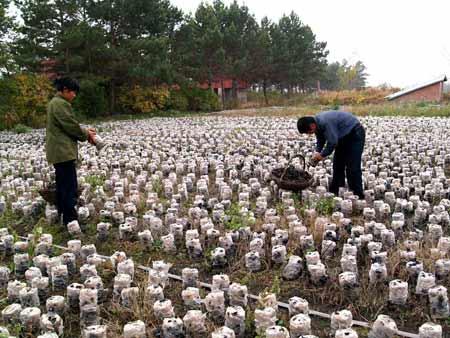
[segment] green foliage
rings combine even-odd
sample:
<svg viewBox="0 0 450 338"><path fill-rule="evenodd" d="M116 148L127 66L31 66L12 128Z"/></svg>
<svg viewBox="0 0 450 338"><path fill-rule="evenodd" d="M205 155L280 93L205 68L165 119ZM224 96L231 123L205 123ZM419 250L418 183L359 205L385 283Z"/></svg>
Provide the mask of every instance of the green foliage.
<svg viewBox="0 0 450 338"><path fill-rule="evenodd" d="M92 175L85 177L85 182L91 185L91 187L93 190L97 188L98 187L103 187L105 179L103 177L95 175Z"/></svg>
<svg viewBox="0 0 450 338"><path fill-rule="evenodd" d="M331 107L332 110L339 110L340 106L340 104L337 100L336 103L335 101Z"/></svg>
<svg viewBox="0 0 450 338"><path fill-rule="evenodd" d="M116 90L124 84L149 84L156 85L172 81L172 71L169 58L170 40L176 28L182 19L182 13L167 0L144 1L140 0L110 0L88 1L77 0L69 1L57 1L17 0L16 4L24 19L19 29L21 34L16 37L14 52L16 63L25 70L34 72L42 69L42 61L50 61L49 73L61 73L81 79L103 78L109 99L109 110L114 113L117 96ZM92 114L84 104L84 113ZM94 113L98 113L101 109L93 108Z"/></svg>
<svg viewBox="0 0 450 338"><path fill-rule="evenodd" d="M305 210L307 209L314 208L319 215L324 216L329 216L334 212L335 204L333 197L329 197L325 198L321 198L314 202L305 202L301 204L299 204L299 212L302 217L305 217Z"/></svg>
<svg viewBox="0 0 450 338"><path fill-rule="evenodd" d="M6 89L5 95L0 102L0 125L4 128L11 128L18 123L32 127L44 127L46 118L46 106L54 91L50 82L45 76L29 74L18 74L0 81L0 86Z"/></svg>
<svg viewBox="0 0 450 338"><path fill-rule="evenodd" d="M321 88L329 90L344 90L361 89L365 87L367 78L366 67L362 61L358 61L354 64L350 64L345 58L341 63L339 62L335 62L328 65L327 66L324 73L322 74L321 83Z"/></svg>
<svg viewBox="0 0 450 338"><path fill-rule="evenodd" d="M251 66L250 77L261 84L263 90L264 104L269 105L269 93L267 88L274 79L275 75L274 52L272 45L271 31L273 28L273 23L266 17L261 20L261 23L257 29L256 35L251 48L251 56L250 60ZM276 93L279 94L278 90Z"/></svg>
<svg viewBox="0 0 450 338"><path fill-rule="evenodd" d="M166 105L167 108L172 110L183 111L187 111L189 108L189 103L188 99L181 90L177 89L171 89L169 92L169 96Z"/></svg>
<svg viewBox="0 0 450 338"><path fill-rule="evenodd" d="M326 57L329 53L326 50L326 43L317 41L310 27L302 23L298 15L293 12L288 16L284 15L277 24L271 27L271 33L273 53L274 73L274 82L279 84L280 88L286 88L289 95L293 88L298 86L305 88L310 82L314 82L323 70L326 64Z"/></svg>
<svg viewBox="0 0 450 338"><path fill-rule="evenodd" d="M13 99L17 94L17 87L15 82L12 77L2 77L0 80L0 92L2 93L0 96L0 130L12 128L18 121L18 117L12 113L11 108L13 103Z"/></svg>
<svg viewBox="0 0 450 338"><path fill-rule="evenodd" d="M195 81L202 82L210 81L217 76L224 73L225 53L224 47L221 17L219 12L223 12L225 7L221 1L216 1L214 5L203 3L200 4L192 18L188 17L186 21L174 35L173 46L173 53L172 58L180 77L187 79L191 78Z"/></svg>
<svg viewBox="0 0 450 338"><path fill-rule="evenodd" d="M107 100L106 91L105 87L102 82L88 79L84 79L80 81L80 91L76 98L74 102L74 110L79 113L87 117L94 117L102 115L107 111Z"/></svg>
<svg viewBox="0 0 450 338"><path fill-rule="evenodd" d="M30 257L33 257L34 255L35 248L43 232L43 228L41 226L37 225L33 228L33 239L30 243L29 241L28 253Z"/></svg>
<svg viewBox="0 0 450 338"><path fill-rule="evenodd" d="M284 207L283 203L279 202L281 203L277 203L275 207L278 215L283 215L284 211Z"/></svg>
<svg viewBox="0 0 450 338"><path fill-rule="evenodd" d="M182 90L183 94L187 99L188 103L188 111L200 111L204 112L215 111L219 110L220 104L218 96L212 91L207 89L203 89L196 87L187 87Z"/></svg>
<svg viewBox="0 0 450 338"><path fill-rule="evenodd" d="M3 66L7 60L11 64L11 57L16 68L31 74L43 73L48 76L63 75L74 77L80 81L81 91L74 103L75 111L87 117L96 117L107 112L133 114L152 113L158 110L214 111L221 107L218 97L210 91L197 88L197 83L210 83L221 78L234 80L228 107L238 102L238 80L261 83L264 88L264 102L268 104L266 88L270 85L277 85L280 89L307 84L316 79L323 66L326 54L325 43L317 42L310 28L302 23L296 13L283 17L276 25L265 18L259 24L247 6L233 2L227 5L221 0L215 0L212 4L201 3L193 16L183 17L183 13L167 0L144 1L140 0L56 1L14 0L22 19L11 35L12 19L6 17L5 10L12 0L0 0L0 71L15 68ZM41 103L30 101L29 94L24 96L20 83L13 85L21 94L13 97L27 98L27 111L22 110L24 104L9 101L4 105L0 102L0 128L9 128L18 123L34 126L43 126L44 116ZM15 39L6 52L1 43L3 37L7 33ZM181 91L174 90L165 95L161 89L176 83L182 87ZM191 87L186 87L187 83L196 83Z"/></svg>
<svg viewBox="0 0 450 338"><path fill-rule="evenodd" d="M15 125L13 129L14 132L18 134L21 134L30 132L32 130L31 128L20 123L16 125Z"/></svg>
<svg viewBox="0 0 450 338"><path fill-rule="evenodd" d="M318 214L320 215L329 216L333 213L335 205L335 203L333 197L328 197L326 198L322 198L317 201L315 208Z"/></svg>
<svg viewBox="0 0 450 338"><path fill-rule="evenodd" d="M159 251L161 250L163 246L163 242L159 239L155 239L153 242L152 247L155 251Z"/></svg>
<svg viewBox="0 0 450 338"><path fill-rule="evenodd" d="M251 273L246 273L239 281L240 284L244 285L248 285L252 279L253 278L254 278Z"/></svg>
<svg viewBox="0 0 450 338"><path fill-rule="evenodd" d="M295 86L304 86L316 81L326 64L326 43L316 41L315 36L310 28L302 23L295 13L285 16L276 24L264 18L259 25L246 5L240 7L236 1L227 6L222 0L217 0L212 4L204 3L200 4L194 16L185 22L176 33L173 45L173 60L182 76L195 80L201 83L209 83L220 78L237 79L260 83L263 88L265 104L269 104L265 89L272 84L291 90ZM237 100L237 89L235 85L232 91L231 103Z"/></svg>
<svg viewBox="0 0 450 338"><path fill-rule="evenodd" d="M280 319L278 321L277 319L276 325L281 326L283 326L284 327L286 323L285 324L284 320Z"/></svg>
<svg viewBox="0 0 450 338"><path fill-rule="evenodd" d="M10 43L6 42L6 38L11 32L14 27L13 19L7 12L9 6L12 1L10 0L0 0L0 75L3 73L9 73L11 66L11 62Z"/></svg>
<svg viewBox="0 0 450 338"><path fill-rule="evenodd" d="M275 276L275 277L272 284L271 291L272 293L276 294L280 294L281 290L281 285L280 280L278 276Z"/></svg>
<svg viewBox="0 0 450 338"><path fill-rule="evenodd" d="M162 109L166 106L169 96L169 92L167 88L163 87L144 87L136 85L131 88L122 88L122 92L119 98L119 101L122 107L129 113L144 113Z"/></svg>
<svg viewBox="0 0 450 338"><path fill-rule="evenodd" d="M248 217L241 215L239 205L236 203L232 203L229 209L225 213L228 218L228 220L225 225L227 229L232 230L238 230L245 227L249 225L249 222Z"/></svg>
<svg viewBox="0 0 450 338"><path fill-rule="evenodd" d="M162 186L161 181L157 180L159 181L154 181L152 184L153 191L157 193L159 197L161 195L162 191Z"/></svg>
<svg viewBox="0 0 450 338"><path fill-rule="evenodd" d="M10 335L20 337L22 333L22 325L19 323L14 323L16 324L11 324L7 327L10 334Z"/></svg>
<svg viewBox="0 0 450 338"><path fill-rule="evenodd" d="M416 107L423 108L427 107L428 103L429 102L422 101L416 104L418 106Z"/></svg>

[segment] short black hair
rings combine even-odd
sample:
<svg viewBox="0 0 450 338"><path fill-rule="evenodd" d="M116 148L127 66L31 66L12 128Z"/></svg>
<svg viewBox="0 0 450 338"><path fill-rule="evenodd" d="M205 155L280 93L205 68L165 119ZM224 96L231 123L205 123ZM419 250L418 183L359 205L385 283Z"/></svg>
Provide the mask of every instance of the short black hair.
<svg viewBox="0 0 450 338"><path fill-rule="evenodd" d="M75 80L69 77L60 77L62 78L55 79L54 82L54 86L55 86L57 90L62 92L65 88L70 91L75 91L77 94L80 90L80 87L78 82Z"/></svg>
<svg viewBox="0 0 450 338"><path fill-rule="evenodd" d="M297 128L300 134L301 133L307 133L310 129L310 125L316 123L314 117L310 116L306 116L299 118L297 122Z"/></svg>

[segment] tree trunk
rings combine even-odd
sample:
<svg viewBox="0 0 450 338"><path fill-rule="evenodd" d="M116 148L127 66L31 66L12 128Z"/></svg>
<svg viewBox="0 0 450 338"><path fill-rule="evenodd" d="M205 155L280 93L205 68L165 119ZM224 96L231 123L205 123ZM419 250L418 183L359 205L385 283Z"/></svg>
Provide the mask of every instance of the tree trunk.
<svg viewBox="0 0 450 338"><path fill-rule="evenodd" d="M92 57L91 50L89 47L88 57L88 61L89 71L91 75L93 72L92 61Z"/></svg>
<svg viewBox="0 0 450 338"><path fill-rule="evenodd" d="M267 82L264 78L263 83L263 89L265 104L267 106L269 105L268 101L267 92Z"/></svg>
<svg viewBox="0 0 450 338"><path fill-rule="evenodd" d="M115 109L115 83L114 79L111 79L110 82L110 100L109 105L110 115L112 115L114 113Z"/></svg>
<svg viewBox="0 0 450 338"><path fill-rule="evenodd" d="M65 51L65 70L67 75L70 74L69 57L69 48L66 48Z"/></svg>
<svg viewBox="0 0 450 338"><path fill-rule="evenodd" d="M233 79L232 82L232 90L233 108L235 108L238 104L238 81L235 79Z"/></svg>
<svg viewBox="0 0 450 338"><path fill-rule="evenodd" d="M110 114L113 114L115 110L115 98L116 94L115 92L116 90L115 85L116 87L115 78L115 71L113 70L111 75L110 84L110 100L109 104ZM113 20L111 19L109 23L111 44L111 49L114 50L116 46L116 37Z"/></svg>
<svg viewBox="0 0 450 338"><path fill-rule="evenodd" d="M222 105L222 109L225 110L225 96L224 98L225 94L224 91L223 79L221 79L221 97Z"/></svg>

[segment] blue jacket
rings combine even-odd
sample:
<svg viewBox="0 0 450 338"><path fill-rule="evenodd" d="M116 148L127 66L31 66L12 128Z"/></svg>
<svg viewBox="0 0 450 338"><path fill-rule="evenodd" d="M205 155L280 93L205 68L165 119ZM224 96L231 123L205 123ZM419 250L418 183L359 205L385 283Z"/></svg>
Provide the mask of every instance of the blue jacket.
<svg viewBox="0 0 450 338"><path fill-rule="evenodd" d="M324 158L333 152L339 141L341 139L350 133L352 129L360 123L358 119L354 115L349 112L339 111L326 111L318 113L315 118L317 126L316 134L317 142L316 151L320 153Z"/></svg>

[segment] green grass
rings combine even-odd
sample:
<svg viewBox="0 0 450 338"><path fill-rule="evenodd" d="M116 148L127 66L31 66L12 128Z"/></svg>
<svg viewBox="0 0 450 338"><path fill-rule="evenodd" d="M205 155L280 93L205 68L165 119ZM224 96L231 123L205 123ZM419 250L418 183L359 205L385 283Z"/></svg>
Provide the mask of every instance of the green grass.
<svg viewBox="0 0 450 338"><path fill-rule="evenodd" d="M20 124L15 125L15 127L13 129L14 132L18 134L28 133L32 131L32 128L29 127L19 123Z"/></svg>
<svg viewBox="0 0 450 338"><path fill-rule="evenodd" d="M341 105L339 106L334 105L302 104L291 106L252 108L214 113L214 115L236 117L240 116L253 117L295 117L307 115L313 115L320 111L338 109L351 112L358 116L367 116L382 117L386 116L417 117L450 117L450 104L446 103L440 105L424 103L413 103L405 104L384 103L380 104Z"/></svg>
<svg viewBox="0 0 450 338"><path fill-rule="evenodd" d="M333 212L335 205L335 203L333 197L329 197L327 198L323 198L319 199L316 205L316 210L319 215L328 216L330 216Z"/></svg>
<svg viewBox="0 0 450 338"><path fill-rule="evenodd" d="M305 217L305 210L307 209L314 208L319 216L331 216L333 212L335 207L335 203L333 197L328 197L326 198L321 198L314 203L303 202L305 203L299 205L299 209L301 217Z"/></svg>
<svg viewBox="0 0 450 338"><path fill-rule="evenodd" d="M428 116L437 117L450 117L450 104L439 105L420 102L419 103L391 104L385 103L387 104L369 105L351 107L351 111L362 116L395 116L418 117Z"/></svg>
<svg viewBox="0 0 450 338"><path fill-rule="evenodd" d="M96 175L90 175L85 177L85 182L90 184L92 188L92 190L95 190L98 186L103 187L105 179L106 178Z"/></svg>
<svg viewBox="0 0 450 338"><path fill-rule="evenodd" d="M228 223L227 221L225 225L227 229L235 231L245 227L249 225L249 221L248 217L241 215L240 210L238 203L234 202L235 203L232 203L230 207L225 213L229 218Z"/></svg>

